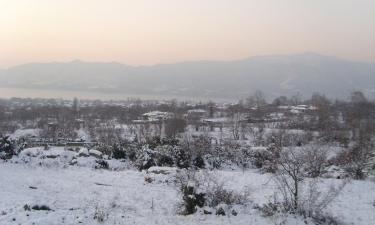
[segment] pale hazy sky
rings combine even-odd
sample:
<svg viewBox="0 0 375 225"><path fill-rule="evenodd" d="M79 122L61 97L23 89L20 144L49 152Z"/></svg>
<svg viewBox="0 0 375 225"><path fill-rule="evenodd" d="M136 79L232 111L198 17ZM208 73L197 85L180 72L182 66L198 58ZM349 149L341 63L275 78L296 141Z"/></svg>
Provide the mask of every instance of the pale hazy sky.
<svg viewBox="0 0 375 225"><path fill-rule="evenodd" d="M91 61L116 61L135 65L206 59L221 60L229 60L264 54L274 54L314 52L358 60L375 61L375 0L0 0L0 67L6 67L17 64L29 62L68 61L76 59Z"/></svg>

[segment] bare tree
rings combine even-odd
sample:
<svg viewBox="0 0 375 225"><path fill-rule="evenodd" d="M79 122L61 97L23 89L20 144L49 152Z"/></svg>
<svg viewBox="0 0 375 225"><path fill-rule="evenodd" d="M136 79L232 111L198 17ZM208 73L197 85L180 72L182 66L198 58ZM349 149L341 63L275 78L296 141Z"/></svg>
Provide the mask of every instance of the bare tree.
<svg viewBox="0 0 375 225"><path fill-rule="evenodd" d="M165 122L165 134L167 137L171 137L175 138L178 133L183 132L185 131L186 125L186 121L183 119L177 118L173 118L168 120Z"/></svg>
<svg viewBox="0 0 375 225"><path fill-rule="evenodd" d="M263 92L259 90L256 90L253 95L249 96L246 100L246 103L248 107L256 107L258 108L263 106L267 104L267 102L265 96Z"/></svg>
<svg viewBox="0 0 375 225"><path fill-rule="evenodd" d="M327 96L318 93L314 93L311 98L311 104L316 107L315 114L316 112L317 122L317 129L325 131L330 130L330 126L332 123L331 119L331 115L330 115L332 111L330 107L331 103L326 97Z"/></svg>
<svg viewBox="0 0 375 225"><path fill-rule="evenodd" d="M301 93L298 92L296 93L292 96L290 100L292 105L297 105L301 104L302 100L302 96Z"/></svg>
<svg viewBox="0 0 375 225"><path fill-rule="evenodd" d="M331 186L329 190L321 191L318 186L319 182L318 177L312 178L307 178L309 171L307 169L314 158L310 153L306 153L304 148L286 148L281 152L279 161L279 169L274 177L277 184L278 190L280 192L283 199L282 203L285 211L290 212L298 213L306 216L313 217L321 214L323 210L327 207L329 203L333 201L339 194L347 182L345 179L338 187Z"/></svg>
<svg viewBox="0 0 375 225"><path fill-rule="evenodd" d="M264 128L265 124L263 123L255 123L250 127L249 127L248 131L252 137L253 138L253 142L255 146L260 146L264 145L264 141L265 127Z"/></svg>
<svg viewBox="0 0 375 225"><path fill-rule="evenodd" d="M356 104L361 103L367 102L367 99L363 93L364 92L359 91L355 91L351 93L351 102Z"/></svg>
<svg viewBox="0 0 375 225"><path fill-rule="evenodd" d="M286 211L297 211L298 208L300 184L304 178L303 174L303 170L304 160L303 155L291 148L288 148L288 151L284 151L280 154L279 163L280 167L275 177L278 185L278 187L281 192L283 197L284 207Z"/></svg>
<svg viewBox="0 0 375 225"><path fill-rule="evenodd" d="M231 122L231 130L232 136L234 140L239 140L240 136L240 130L241 124L240 126L241 118L241 114L239 113L235 113L232 115Z"/></svg>

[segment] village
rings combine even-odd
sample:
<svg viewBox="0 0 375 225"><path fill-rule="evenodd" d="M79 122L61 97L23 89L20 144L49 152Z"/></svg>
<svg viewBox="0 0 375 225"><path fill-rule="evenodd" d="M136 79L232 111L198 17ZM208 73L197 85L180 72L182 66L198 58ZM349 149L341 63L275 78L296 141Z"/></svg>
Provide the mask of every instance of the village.
<svg viewBox="0 0 375 225"><path fill-rule="evenodd" d="M8 132L14 132L17 126L25 128L18 130L20 134L23 130L27 131L20 136L15 136L26 143L28 147L47 146L62 146L68 149L74 149L82 147L91 148L97 146L100 140L100 134L111 133L122 136L126 135L128 140L136 139L140 142L157 135L161 138L170 137L186 131L200 133L224 133L232 133L227 138L246 140L245 133L246 127L255 127L261 123L266 128L276 128L282 123L293 118L302 118L311 115L316 111L316 107L302 104L298 105L271 105L245 110L237 104L223 104L217 105L212 102L204 104L188 104L183 109L166 111L157 110L145 112L149 108L167 107L176 102L170 102L144 101L142 106L131 101L105 102L89 101L74 99L74 101L60 100L47 100L38 99L28 102L23 99L13 99L8 111L4 108L2 112L3 118L8 120L2 127L9 127ZM136 119L128 119L122 123L116 118L109 118L105 120L98 118L91 118L85 111L89 107L96 108L102 106L113 106L118 113L128 112L134 107L142 107L143 113L134 113L131 117ZM31 110L32 107L37 108L44 108L46 114L34 121L24 119L25 123L12 126L12 121L6 118L12 118L19 109ZM63 115L54 113L52 108L62 107L70 110ZM37 129L28 127L37 124ZM218 138L212 137L217 142ZM241 138L237 135L242 134Z"/></svg>

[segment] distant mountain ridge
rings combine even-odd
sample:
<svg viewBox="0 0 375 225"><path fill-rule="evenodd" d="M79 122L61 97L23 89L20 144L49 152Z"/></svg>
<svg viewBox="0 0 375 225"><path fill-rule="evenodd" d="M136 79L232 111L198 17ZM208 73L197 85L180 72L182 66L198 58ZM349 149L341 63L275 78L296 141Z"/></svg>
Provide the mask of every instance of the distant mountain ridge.
<svg viewBox="0 0 375 225"><path fill-rule="evenodd" d="M285 55L257 56L241 60L229 61L204 61L186 62L148 66L133 66L117 63L91 63L77 60L65 63L56 62L48 63L33 63L16 66L0 71L0 87L6 87L40 89L73 90L112 93L118 93L167 96L171 95L175 96L236 99L243 98L251 94L256 90L262 90L270 99L280 95L291 95L299 92L305 97L310 97L313 92L320 92L334 98L346 98L353 90L362 90L370 97L375 97L375 63L355 62L334 57L321 55L313 53L304 53L306 54Z"/></svg>

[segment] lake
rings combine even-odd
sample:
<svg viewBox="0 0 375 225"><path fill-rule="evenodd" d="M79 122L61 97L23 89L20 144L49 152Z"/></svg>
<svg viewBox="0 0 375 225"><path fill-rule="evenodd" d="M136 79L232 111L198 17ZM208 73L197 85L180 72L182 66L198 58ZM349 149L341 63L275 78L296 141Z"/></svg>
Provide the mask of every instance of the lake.
<svg viewBox="0 0 375 225"><path fill-rule="evenodd" d="M72 99L76 97L80 99L95 100L97 99L102 100L126 100L130 98L139 98L145 100L167 100L176 99L180 101L192 101L197 102L201 101L205 102L211 100L218 102L233 102L236 100L230 99L202 97L175 96L167 95L148 95L136 94L114 93L93 92L87 91L56 90L40 89L12 88L8 88L0 87L0 98L10 98L14 97L25 98L53 98Z"/></svg>

